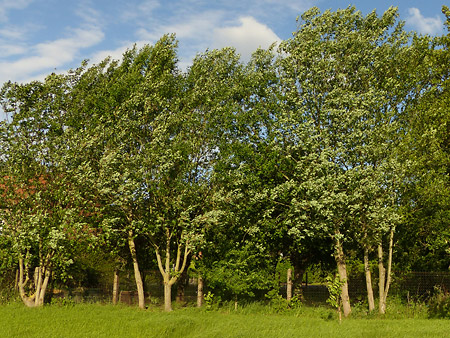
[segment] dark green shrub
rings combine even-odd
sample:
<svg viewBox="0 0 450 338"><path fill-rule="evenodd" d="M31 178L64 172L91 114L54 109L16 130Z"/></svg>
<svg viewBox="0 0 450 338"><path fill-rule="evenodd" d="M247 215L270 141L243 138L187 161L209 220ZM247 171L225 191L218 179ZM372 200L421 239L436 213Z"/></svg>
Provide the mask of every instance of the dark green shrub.
<svg viewBox="0 0 450 338"><path fill-rule="evenodd" d="M429 302L429 307L428 311L429 317L434 318L450 318L450 293L445 291L441 288L436 288L434 296L432 296Z"/></svg>

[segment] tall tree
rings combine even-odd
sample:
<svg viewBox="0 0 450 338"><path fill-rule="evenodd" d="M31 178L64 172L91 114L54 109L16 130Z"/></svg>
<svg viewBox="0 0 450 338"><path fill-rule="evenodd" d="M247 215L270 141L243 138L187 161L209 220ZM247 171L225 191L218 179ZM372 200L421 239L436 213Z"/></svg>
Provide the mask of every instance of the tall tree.
<svg viewBox="0 0 450 338"><path fill-rule="evenodd" d="M401 262L403 266L416 270L438 270L448 269L449 265L448 261L450 234L449 230L450 206L450 183L449 179L450 157L450 114L448 109L450 96L449 86L450 82L448 65L450 61L450 34L437 37L416 37L414 47L425 55L413 69L415 74L422 79L422 94L417 100L407 111L405 118L405 128L408 132L400 147L402 160L409 163L402 201L402 209L404 217L399 230L402 234L400 243ZM443 13L447 17L446 26L450 31L450 12L447 6L443 6Z"/></svg>
<svg viewBox="0 0 450 338"><path fill-rule="evenodd" d="M386 207L395 194L395 183L399 173L395 170L399 163L389 156L395 142L396 133L401 127L397 121L408 92L408 83L402 85L401 70L398 65L406 50L407 36L402 29L402 24L396 22L397 10L392 7L380 17L374 12L364 16L352 7L343 10L319 12L316 7L303 14L299 27L293 38L283 43L280 48L286 55L280 60L280 70L283 86L283 112L280 116L280 149L295 169L289 174L283 189L293 195L291 206L287 208L288 218L297 221L290 232L298 236L323 234L333 239L337 266L342 285L343 315L348 316L351 310L348 292L348 281L344 251L346 243L358 240L357 233L362 230L367 252L374 246L379 248L380 271L384 271L382 264L382 240L387 231L391 239L397 216L394 208ZM370 223L372 231L368 232L365 227ZM388 289L388 278L382 282Z"/></svg>
<svg viewBox="0 0 450 338"><path fill-rule="evenodd" d="M66 156L66 151L70 147L65 130L65 95L68 89L67 77L52 74L42 82L37 81L22 85L7 83L2 90L2 103L4 111L11 115L11 119L5 126L2 137L7 143L3 156L7 165L1 178L2 196L4 203L1 210L4 223L3 235L9 237L13 244L14 254L18 262L19 274L18 290L23 301L27 306L42 306L52 271L63 270L74 261L70 254L74 246L78 244L77 238L82 232L82 217L77 211L78 197L73 185L70 162Z"/></svg>

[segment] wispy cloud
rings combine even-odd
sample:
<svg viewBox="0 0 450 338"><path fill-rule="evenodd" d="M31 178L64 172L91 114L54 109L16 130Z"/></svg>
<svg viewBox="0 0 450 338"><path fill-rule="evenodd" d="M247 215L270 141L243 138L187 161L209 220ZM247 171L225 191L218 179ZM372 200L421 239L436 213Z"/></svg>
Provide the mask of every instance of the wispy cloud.
<svg viewBox="0 0 450 338"><path fill-rule="evenodd" d="M273 43L281 40L273 30L268 26L263 24L256 18L250 15L241 15L233 9L217 9L209 7L205 8L194 6L195 11L191 9L192 2L187 1L181 3L168 19L156 21L154 19L150 22L141 21L141 25L136 31L136 35L139 40L154 43L164 34L169 33L175 33L180 42L180 56L182 68L187 65L196 54L210 48L235 47L245 61L249 59L252 52L259 47L267 48Z"/></svg>
<svg viewBox="0 0 450 338"><path fill-rule="evenodd" d="M79 6L76 14L82 18L80 26L75 28L65 27L65 36L57 39L33 44L29 44L25 38L27 31L8 27L0 31L0 48L2 48L0 55L0 84L9 80L21 82L36 79L42 79L43 75L53 71L56 69L59 71L69 69L82 50L96 45L104 39L104 33L98 23L99 14L84 3ZM14 56L13 60L8 57ZM18 42L21 38L24 41Z"/></svg>
<svg viewBox="0 0 450 338"><path fill-rule="evenodd" d="M18 10L23 9L29 6L29 4L33 2L35 0L0 0L0 22L7 22L8 20L8 12L11 10Z"/></svg>
<svg viewBox="0 0 450 338"><path fill-rule="evenodd" d="M136 31L138 38L148 40L154 41L158 39L163 35L169 33L175 33L179 39L187 39L200 41L201 40L211 40L213 28L224 20L224 13L221 11L203 11L205 12L194 13L181 17L177 16L170 21L176 23L168 24L162 22L158 25L150 25L141 28Z"/></svg>
<svg viewBox="0 0 450 338"><path fill-rule="evenodd" d="M415 8L410 8L408 11L409 15L406 19L406 23L410 26L416 29L419 33L433 35L441 33L443 29L443 22L439 16L431 17L424 17L421 13L419 9Z"/></svg>
<svg viewBox="0 0 450 338"><path fill-rule="evenodd" d="M95 9L92 5L90 1L81 1L78 5L77 9L76 9L75 13L78 17L82 19L83 23L94 27L99 27L104 25L103 18L100 12Z"/></svg>
<svg viewBox="0 0 450 338"><path fill-rule="evenodd" d="M147 17L152 15L155 9L159 8L161 5L158 0L144 0L137 4L128 3L127 7L121 15L121 20L127 21L134 20L138 18Z"/></svg>
<svg viewBox="0 0 450 338"><path fill-rule="evenodd" d="M0 41L0 58L11 57L9 56L18 55L26 54L27 48L24 46L16 43L16 44Z"/></svg>
<svg viewBox="0 0 450 338"><path fill-rule="evenodd" d="M300 12L306 11L308 9L312 7L317 3L321 1L317 0L260 0L259 3L266 3L272 6L274 6L274 5L283 10L287 8L297 12L296 15L301 14Z"/></svg>
<svg viewBox="0 0 450 338"><path fill-rule="evenodd" d="M46 70L52 70L63 66L67 63L73 61L79 50L85 48L92 46L100 42L103 38L103 32L99 30L92 30L74 29L70 37L44 43L40 43L27 49L31 56L25 56L15 61L8 61L0 62L0 81L4 82L10 79L21 81L27 80L34 77L33 74L40 73Z"/></svg>

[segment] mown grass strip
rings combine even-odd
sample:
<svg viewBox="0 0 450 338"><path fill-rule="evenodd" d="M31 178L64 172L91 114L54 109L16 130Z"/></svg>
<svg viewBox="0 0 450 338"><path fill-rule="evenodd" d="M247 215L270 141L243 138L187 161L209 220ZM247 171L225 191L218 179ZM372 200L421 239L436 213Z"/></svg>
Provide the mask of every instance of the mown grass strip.
<svg viewBox="0 0 450 338"><path fill-rule="evenodd" d="M346 319L340 325L337 320L319 316L317 310L305 310L300 315L284 314L270 314L215 311L207 312L193 308L182 309L169 313L153 310L144 311L129 307L93 304L85 304L64 307L54 306L47 306L37 309L28 309L19 304L0 306L0 337L158 337L341 337L445 337L449 337L450 329L450 320L420 319L364 319L356 318Z"/></svg>

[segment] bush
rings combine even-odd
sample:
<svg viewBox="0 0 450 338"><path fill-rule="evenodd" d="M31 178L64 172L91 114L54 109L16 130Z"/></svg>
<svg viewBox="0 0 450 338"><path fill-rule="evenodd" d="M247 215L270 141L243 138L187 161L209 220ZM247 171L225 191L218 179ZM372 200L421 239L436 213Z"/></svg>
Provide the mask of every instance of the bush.
<svg viewBox="0 0 450 338"><path fill-rule="evenodd" d="M434 318L450 318L450 293L445 291L441 288L437 288L435 294L431 298L429 302L429 307L428 311L429 317Z"/></svg>

